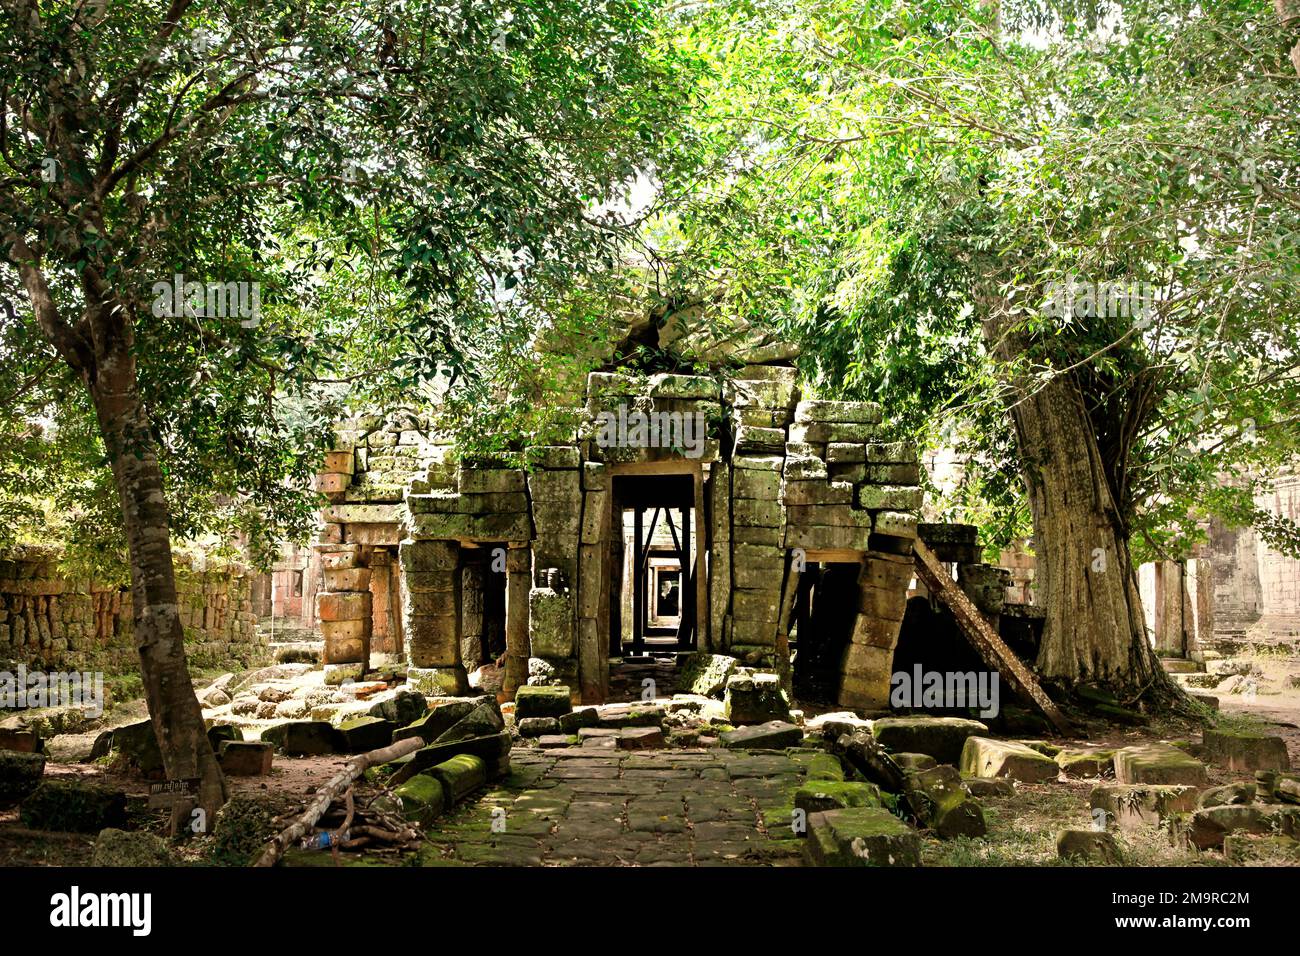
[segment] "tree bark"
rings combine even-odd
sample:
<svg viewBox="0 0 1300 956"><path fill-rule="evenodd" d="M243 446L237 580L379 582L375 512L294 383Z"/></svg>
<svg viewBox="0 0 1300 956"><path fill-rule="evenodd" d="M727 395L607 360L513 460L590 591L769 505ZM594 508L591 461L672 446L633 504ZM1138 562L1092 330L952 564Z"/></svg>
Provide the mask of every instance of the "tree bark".
<svg viewBox="0 0 1300 956"><path fill-rule="evenodd" d="M199 778L198 805L205 815L205 830L227 798L226 784L209 740L187 666L183 630L179 613L169 527L169 513L155 441L138 391L135 360L124 345L98 358L95 377L89 383L101 433L112 466L122 514L131 572L134 630L146 700L168 779ZM172 833L190 825L193 804L183 800L173 808Z"/></svg>
<svg viewBox="0 0 1300 956"><path fill-rule="evenodd" d="M1135 697L1164 674L1147 640L1144 617L1127 535L1103 466L1095 431L1081 395L1068 374L1054 378L1033 395L1024 396L1011 410L1034 524L1036 563L1035 592L1047 615L1037 665L1042 677L1067 683L1098 682L1123 695Z"/></svg>

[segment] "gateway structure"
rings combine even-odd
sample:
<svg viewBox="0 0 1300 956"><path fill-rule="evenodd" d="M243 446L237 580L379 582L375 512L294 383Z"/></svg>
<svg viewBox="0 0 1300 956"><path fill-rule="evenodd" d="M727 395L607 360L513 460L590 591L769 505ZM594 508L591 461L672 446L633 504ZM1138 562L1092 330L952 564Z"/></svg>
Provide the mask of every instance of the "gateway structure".
<svg viewBox="0 0 1300 956"><path fill-rule="evenodd" d="M610 662L630 655L710 652L788 676L802 666L838 704L857 709L887 708L893 655L913 573L912 553L922 495L914 446L881 440L880 408L867 403L802 400L795 368L782 364L751 364L707 375L591 373L566 442L522 449L516 460L474 460L418 419L362 423L341 433L347 444L328 456L318 487L331 498L316 551L324 589L315 596L328 665L356 667L380 650L404 656L410 681L428 693L465 694L468 669L504 658L504 696L529 679L569 685L576 702L597 703L609 697ZM634 427L653 420L665 427Z"/></svg>

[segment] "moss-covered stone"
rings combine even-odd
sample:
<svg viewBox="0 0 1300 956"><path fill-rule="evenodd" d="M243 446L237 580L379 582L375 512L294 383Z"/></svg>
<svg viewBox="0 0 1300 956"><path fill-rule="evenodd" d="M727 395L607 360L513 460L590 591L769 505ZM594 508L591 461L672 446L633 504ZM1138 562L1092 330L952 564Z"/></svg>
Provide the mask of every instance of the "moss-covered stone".
<svg viewBox="0 0 1300 956"><path fill-rule="evenodd" d="M984 836L987 829L981 805L969 793L956 769L948 765L940 765L930 769L908 773L905 791L908 804L917 819L943 839L951 839L961 836L976 838Z"/></svg>
<svg viewBox="0 0 1300 956"><path fill-rule="evenodd" d="M242 731L236 726L228 724L211 726L207 731L209 741L214 751L219 751L222 743L229 741L240 741L244 740Z"/></svg>
<svg viewBox="0 0 1300 956"><path fill-rule="evenodd" d="M1060 750L1054 757L1062 772L1068 777L1078 778L1101 777L1113 769L1113 750Z"/></svg>
<svg viewBox="0 0 1300 956"><path fill-rule="evenodd" d="M112 751L122 755L129 764L148 777L154 777L162 774L164 769L163 761L151 720L145 720L115 728L112 732L111 745Z"/></svg>
<svg viewBox="0 0 1300 956"><path fill-rule="evenodd" d="M689 655L679 668L677 678L677 684L681 691L709 697L721 697L727 681L739 664L734 657L701 652Z"/></svg>
<svg viewBox="0 0 1300 956"><path fill-rule="evenodd" d="M524 686L517 689L515 700L515 715L517 720L532 717L553 717L558 719L572 710L569 687L562 686Z"/></svg>
<svg viewBox="0 0 1300 956"><path fill-rule="evenodd" d="M360 754L389 746L392 742L395 725L389 720L372 716L366 716L344 720L337 729L342 738L345 752L352 754Z"/></svg>
<svg viewBox="0 0 1300 956"><path fill-rule="evenodd" d="M872 731L877 740L891 752L924 754L933 757L938 764L956 764L960 759L967 737L988 735L989 727L978 721L952 717L906 716L884 718L874 721Z"/></svg>
<svg viewBox="0 0 1300 956"><path fill-rule="evenodd" d="M176 856L166 842L154 834L142 831L127 831L119 829L108 828L100 831L95 841L92 863L96 867L157 867L174 866L177 862Z"/></svg>
<svg viewBox="0 0 1300 956"><path fill-rule="evenodd" d="M733 674L726 682L724 711L726 719L733 725L761 724L776 720L788 721L790 716L790 706L779 676L773 673L756 673L740 675Z"/></svg>
<svg viewBox="0 0 1300 956"><path fill-rule="evenodd" d="M809 814L850 807L878 807L882 806L879 788L873 784L861 782L825 781L814 781L799 787L795 792L793 805Z"/></svg>
<svg viewBox="0 0 1300 956"><path fill-rule="evenodd" d="M1290 762L1285 741L1279 736L1247 731L1232 731L1224 729L1206 729L1203 736L1203 753L1207 761L1234 771L1289 770Z"/></svg>
<svg viewBox="0 0 1300 956"><path fill-rule="evenodd" d="M976 736L972 736L966 739L961 758L961 770L963 774L980 777L1007 777L1025 782L1039 782L1054 779L1058 776L1059 768L1054 760L1020 743Z"/></svg>
<svg viewBox="0 0 1300 956"><path fill-rule="evenodd" d="M443 810L447 802L443 787L439 780L430 774L417 774L397 788L393 793L401 802L404 816L426 827L432 825L433 821Z"/></svg>
<svg viewBox="0 0 1300 956"><path fill-rule="evenodd" d="M1158 826L1175 815L1195 810L1198 791L1197 787L1182 785L1135 785L1115 783L1106 783L1094 787L1090 794L1089 803L1091 809L1105 811L1107 825L1113 823L1124 830L1144 826Z"/></svg>
<svg viewBox="0 0 1300 956"><path fill-rule="evenodd" d="M1207 779L1205 766L1178 748L1163 743L1151 743L1118 749L1113 758L1116 780L1124 784L1177 784L1200 787L1205 785Z"/></svg>
<svg viewBox="0 0 1300 956"><path fill-rule="evenodd" d="M127 800L123 791L105 785L74 779L48 779L21 803L20 818L23 826L33 829L66 832L96 833L105 828L120 828L125 826Z"/></svg>
<svg viewBox="0 0 1300 956"><path fill-rule="evenodd" d="M1104 865L1118 865L1122 863L1122 856L1117 842L1113 834L1103 831L1068 829L1058 832L1056 840L1058 857L1071 862Z"/></svg>
<svg viewBox="0 0 1300 956"><path fill-rule="evenodd" d="M284 753L291 756L306 756L327 755L340 752L344 747L344 742L338 730L325 721L296 721L278 725L265 729L260 736L262 740L272 742Z"/></svg>
<svg viewBox="0 0 1300 956"><path fill-rule="evenodd" d="M468 754L459 754L433 767L429 772L442 786L448 803L457 802L484 785L487 779L486 765L481 758Z"/></svg>
<svg viewBox="0 0 1300 956"><path fill-rule="evenodd" d="M813 814L809 819L809 838L806 843L805 858L808 864L822 866L876 866L895 867L920 865L920 839L913 830L886 810L874 807L854 807Z"/></svg>
<svg viewBox="0 0 1300 956"><path fill-rule="evenodd" d="M845 777L844 769L839 759L829 753L817 753L812 755L805 765L806 775L807 780L843 781Z"/></svg>
<svg viewBox="0 0 1300 956"><path fill-rule="evenodd" d="M927 754L911 753L895 753L891 755L895 762L906 772L924 771L939 765L934 757Z"/></svg>
<svg viewBox="0 0 1300 956"><path fill-rule="evenodd" d="M1205 808L1230 805L1247 805L1254 801L1256 793L1256 784L1246 784L1232 784L1211 788L1201 793L1197 802L1198 808Z"/></svg>

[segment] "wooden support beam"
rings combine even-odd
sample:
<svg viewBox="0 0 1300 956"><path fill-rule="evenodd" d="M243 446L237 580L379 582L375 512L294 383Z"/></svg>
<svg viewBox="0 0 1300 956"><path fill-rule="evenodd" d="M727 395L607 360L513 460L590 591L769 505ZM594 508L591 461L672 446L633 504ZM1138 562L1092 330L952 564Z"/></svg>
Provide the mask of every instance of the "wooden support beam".
<svg viewBox="0 0 1300 956"><path fill-rule="evenodd" d="M914 561L917 574L933 595L939 598L951 611L961 631L987 664L995 669L1016 693L1033 703L1063 736L1077 736L1077 731L1041 688L1034 674L1015 655L953 580L943 565L921 540L914 541Z"/></svg>

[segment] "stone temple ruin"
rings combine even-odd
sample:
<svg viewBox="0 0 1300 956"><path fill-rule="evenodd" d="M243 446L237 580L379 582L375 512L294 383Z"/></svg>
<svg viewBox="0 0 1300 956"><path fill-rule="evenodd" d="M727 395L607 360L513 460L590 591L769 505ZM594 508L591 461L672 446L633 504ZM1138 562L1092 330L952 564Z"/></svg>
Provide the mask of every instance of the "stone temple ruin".
<svg viewBox="0 0 1300 956"><path fill-rule="evenodd" d="M922 495L914 446L880 440L880 409L868 403L802 400L795 368L755 363L725 375L591 373L582 409L574 409L568 442L526 449L522 467L469 458L417 421L363 422L341 432L345 444L329 456L317 485L331 500L317 545L324 588L316 597L327 665L344 671L365 666L376 627L385 632L384 648L404 655L411 685L433 695L466 693L468 668L504 655L504 695L530 680L569 686L575 703L602 703L610 695L610 659L649 651L723 654L791 681L791 629L800 658L818 673L828 696L844 707L869 710L887 707L892 657L904 612ZM836 568L836 603L852 609L837 629L811 626L822 580L818 568ZM846 573L854 600L844 601Z"/></svg>

